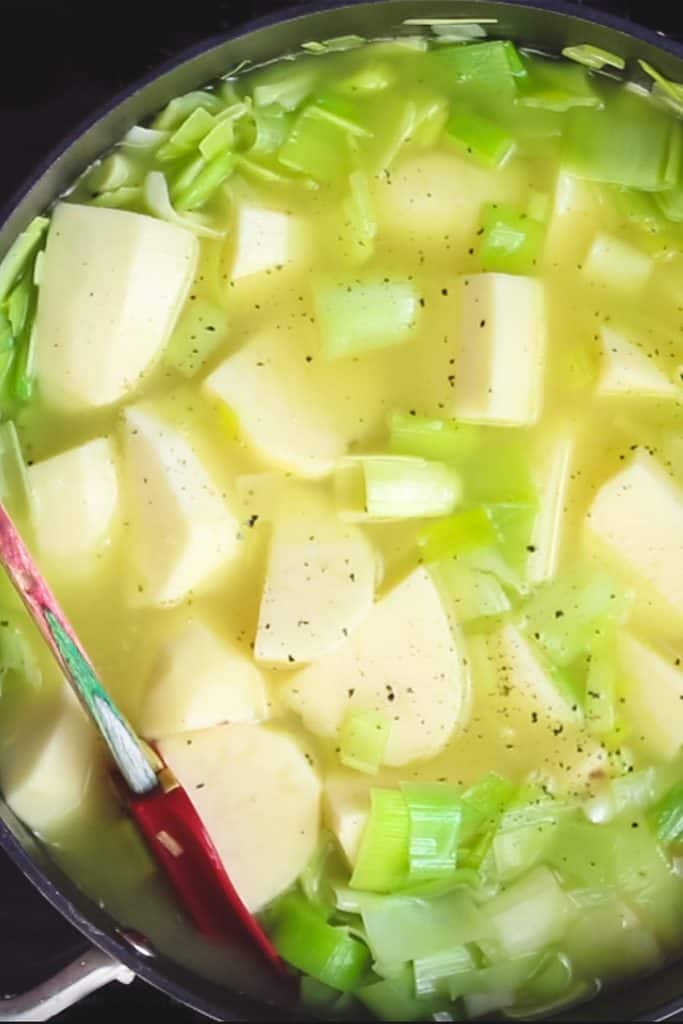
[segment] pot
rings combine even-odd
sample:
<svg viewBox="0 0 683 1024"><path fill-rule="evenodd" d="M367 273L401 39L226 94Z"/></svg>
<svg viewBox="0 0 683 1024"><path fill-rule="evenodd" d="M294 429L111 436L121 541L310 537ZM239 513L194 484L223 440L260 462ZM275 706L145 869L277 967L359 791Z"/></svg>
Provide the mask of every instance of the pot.
<svg viewBox="0 0 683 1024"><path fill-rule="evenodd" d="M50 155L9 207L0 223L0 255L6 251L16 235L95 159L128 131L173 98L227 72L245 59L257 63L296 49L305 41L355 33L371 38L399 31L405 17L472 16L497 19L494 34L549 52L558 52L567 44L590 43L622 56L633 69L637 58L644 58L673 80L683 81L683 47L637 25L558 0L349 0L291 9L244 25L229 35L210 39L177 57L125 92ZM0 1020L44 1020L110 980L130 981L135 975L182 1003L216 1020L257 1021L302 1019L302 1012L294 1014L263 968L244 950L229 948L206 950L189 925L184 925L168 902L165 921L173 920L170 932L150 915L150 930L132 930L78 888L50 858L48 853L0 799L0 844L30 881L92 943L92 951L32 992L0 1003ZM683 1019L683 974L680 961L663 967L646 978L604 992L589 1003L557 1016L558 1021L659 1021ZM199 964L205 955L213 960L212 981L188 964ZM173 931L176 957L156 950L155 937L167 948L169 933Z"/></svg>

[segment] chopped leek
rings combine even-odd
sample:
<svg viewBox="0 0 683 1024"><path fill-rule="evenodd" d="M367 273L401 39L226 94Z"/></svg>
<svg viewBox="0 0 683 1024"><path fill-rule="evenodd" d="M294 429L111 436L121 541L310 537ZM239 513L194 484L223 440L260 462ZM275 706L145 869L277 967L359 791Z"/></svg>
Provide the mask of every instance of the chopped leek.
<svg viewBox="0 0 683 1024"><path fill-rule="evenodd" d="M332 125L351 137L368 138L372 137L372 132L361 124L361 114L354 102L342 96L332 93L325 93L315 98L306 108L306 114L309 116Z"/></svg>
<svg viewBox="0 0 683 1024"><path fill-rule="evenodd" d="M413 973L410 966L406 966L400 973L372 983L359 989L356 993L358 999L380 1020L392 1022L423 1021L429 1019L438 1007L442 1007L446 1001L442 998L430 996L422 997L415 992Z"/></svg>
<svg viewBox="0 0 683 1024"><path fill-rule="evenodd" d="M606 66L621 70L625 69L625 59L599 47L589 44L579 44L566 47L561 51L563 56L589 68L599 70Z"/></svg>
<svg viewBox="0 0 683 1024"><path fill-rule="evenodd" d="M537 503L537 493L529 462L528 448L524 440L515 436L515 432L505 428L479 428L480 443L467 468L466 475L468 500L486 505L533 506Z"/></svg>
<svg viewBox="0 0 683 1024"><path fill-rule="evenodd" d="M659 88L664 95L673 100L679 110L683 105L683 84L674 82L661 74L651 65L640 58L638 62L643 71L650 77Z"/></svg>
<svg viewBox="0 0 683 1024"><path fill-rule="evenodd" d="M337 181L347 171L349 150L347 132L340 127L338 122L327 118L321 118L320 113L308 107L301 112L293 126L287 139L278 152L278 161L290 169L310 177L319 182L328 183Z"/></svg>
<svg viewBox="0 0 683 1024"><path fill-rule="evenodd" d="M161 219L191 231L196 235L215 239L223 237L224 232L212 228L191 216L184 216L178 213L171 204L167 181L163 173L156 171L150 171L146 177L143 192L145 203L149 211Z"/></svg>
<svg viewBox="0 0 683 1024"><path fill-rule="evenodd" d="M454 96L462 96L475 102L483 103L495 109L500 103L513 100L517 93L517 79L525 75L525 69L514 45L508 41L492 41L468 45L442 46L432 54L432 61L443 86L450 90Z"/></svg>
<svg viewBox="0 0 683 1024"><path fill-rule="evenodd" d="M418 295L414 284L406 280L395 279L371 280L362 281L333 280L320 283L315 290L315 304L322 337L323 353L331 359L353 356L375 349L401 344L408 340L416 324L419 306Z"/></svg>
<svg viewBox="0 0 683 1024"><path fill-rule="evenodd" d="M496 535L489 511L484 506L475 506L441 520L423 529L417 536L418 545L423 559L430 562L456 557L466 551L495 544Z"/></svg>
<svg viewBox="0 0 683 1024"><path fill-rule="evenodd" d="M682 175L676 185L671 188L655 193L655 202L662 213L667 219L677 223L683 222L683 177Z"/></svg>
<svg viewBox="0 0 683 1024"><path fill-rule="evenodd" d="M493 1009L508 1005L513 1002L515 990L524 984L539 964L539 957L535 955L526 955L503 960L490 966L468 972L461 971L450 978L449 990L452 1000L464 996L472 1000L469 1004L471 1009L479 1008L483 1009L483 1003L479 1006L477 997L484 999L488 996L500 996L496 1001L486 1001L486 1009Z"/></svg>
<svg viewBox="0 0 683 1024"><path fill-rule="evenodd" d="M251 80L256 82L253 87L253 101L257 106L266 107L277 104L285 110L290 111L296 110L310 94L314 86L317 76L310 64L303 64L294 71L290 65L278 65L263 70L256 79Z"/></svg>
<svg viewBox="0 0 683 1024"><path fill-rule="evenodd" d="M498 617L510 610L511 604L498 579L493 575L460 563L454 560L439 563L434 570L437 579L452 605L455 620L461 624L475 622L479 620Z"/></svg>
<svg viewBox="0 0 683 1024"><path fill-rule="evenodd" d="M6 505L10 514L24 522L30 522L32 501L31 491L27 475L26 466L15 424L12 420L8 420L0 425L0 498Z"/></svg>
<svg viewBox="0 0 683 1024"><path fill-rule="evenodd" d="M371 193L367 176L359 171L353 171L349 177L349 194L342 203L343 229L341 236L348 239L352 262L359 265L365 262L372 256L377 229L377 222L373 213Z"/></svg>
<svg viewBox="0 0 683 1024"><path fill-rule="evenodd" d="M214 118L204 107L196 107L172 134L168 140L157 150L156 156L160 161L173 160L193 150L215 125Z"/></svg>
<svg viewBox="0 0 683 1024"><path fill-rule="evenodd" d="M659 841L666 845L674 843L678 844L683 842L683 782L673 787L654 808L651 815Z"/></svg>
<svg viewBox="0 0 683 1024"><path fill-rule="evenodd" d="M88 172L86 180L89 188L96 192L106 192L119 189L123 186L137 185L140 181L140 172L133 162L127 157L117 151L98 163Z"/></svg>
<svg viewBox="0 0 683 1024"><path fill-rule="evenodd" d="M546 866L539 865L488 902L486 909L487 915L492 923L503 958L521 957L540 952L553 943L561 939L576 910L568 895L564 892L552 871Z"/></svg>
<svg viewBox="0 0 683 1024"><path fill-rule="evenodd" d="M410 834L409 845L409 882L430 880L449 875L456 868L458 838L462 813L457 791L444 783L404 783L401 788L408 809Z"/></svg>
<svg viewBox="0 0 683 1024"><path fill-rule="evenodd" d="M198 147L199 151L205 160L209 161L220 153L233 148L235 141L235 128L234 119L227 117L222 117L200 141Z"/></svg>
<svg viewBox="0 0 683 1024"><path fill-rule="evenodd" d="M200 169L189 185L175 192L176 204L180 210L189 211L195 210L204 205L213 195L222 183L230 176L234 169L236 160L235 154L230 151L219 152Z"/></svg>
<svg viewBox="0 0 683 1024"><path fill-rule="evenodd" d="M543 60L537 59L533 62L527 61L528 72L517 102L524 106L534 107L560 112L564 112L575 107L601 107L603 103L602 99L592 87L584 69L578 66L559 61Z"/></svg>
<svg viewBox="0 0 683 1024"><path fill-rule="evenodd" d="M299 883L304 894L308 901L328 916L335 909L335 894L329 878L338 867L339 853L338 847L332 836L324 830L320 837L317 848L306 866L299 879Z"/></svg>
<svg viewBox="0 0 683 1024"><path fill-rule="evenodd" d="M409 842L410 820L409 812L402 794L397 790L372 789L370 814L365 828L349 885L354 889L380 893L391 892L402 887L407 878L409 865Z"/></svg>
<svg viewBox="0 0 683 1024"><path fill-rule="evenodd" d="M44 217L35 217L28 226L14 241L0 263L0 303L5 300L14 285L22 274L41 242L49 223L48 219Z"/></svg>
<svg viewBox="0 0 683 1024"><path fill-rule="evenodd" d="M150 154L169 138L171 132L136 125L129 129L121 143L123 147L130 148L139 151L146 151Z"/></svg>
<svg viewBox="0 0 683 1024"><path fill-rule="evenodd" d="M442 463L432 462L411 456L387 455L347 456L338 463L334 480L335 490L342 517L350 521L374 521L448 515L456 505L460 495L460 481L454 470Z"/></svg>
<svg viewBox="0 0 683 1024"><path fill-rule="evenodd" d="M545 227L539 222L507 205L494 204L484 207L482 218L483 231L481 248L479 253L482 270L488 272L523 274L534 273L539 266Z"/></svg>
<svg viewBox="0 0 683 1024"><path fill-rule="evenodd" d="M479 436L479 428L449 420L425 418L410 414L395 412L389 416L389 449L392 453L418 456L445 462L453 461L457 462L467 457L475 450Z"/></svg>
<svg viewBox="0 0 683 1024"><path fill-rule="evenodd" d="M494 837L492 847L497 875L501 882L508 883L540 862L553 841L556 825L551 822L542 822L501 831Z"/></svg>
<svg viewBox="0 0 683 1024"><path fill-rule="evenodd" d="M464 844L485 831L495 828L505 808L514 794L514 786L507 780L491 771L466 791L461 798L463 813L460 841Z"/></svg>
<svg viewBox="0 0 683 1024"><path fill-rule="evenodd" d="M515 140L507 131L494 122L462 109L454 112L449 119L446 128L448 137L455 142L469 154L473 155L488 166L498 167L510 156L515 146Z"/></svg>
<svg viewBox="0 0 683 1024"><path fill-rule="evenodd" d="M621 90L611 95L603 109L575 108L568 112L563 153L567 168L578 176L598 181L649 191L655 191L672 187L676 182L680 164L680 125L667 113L656 109L648 99L629 91Z"/></svg>
<svg viewBox="0 0 683 1024"><path fill-rule="evenodd" d="M467 945L459 945L434 955L415 959L413 965L415 989L418 996L437 995L449 994L449 981L452 976L465 972L472 971L476 966L474 957Z"/></svg>
<svg viewBox="0 0 683 1024"><path fill-rule="evenodd" d="M359 983L369 967L370 957L366 946L351 934L348 929L328 924L324 916L308 903L300 893L291 893L283 898L277 905L272 937L275 947L285 961L332 988L342 991L352 991Z"/></svg>
<svg viewBox="0 0 683 1024"><path fill-rule="evenodd" d="M376 774L383 760L392 724L385 716L373 711L356 711L348 714L342 726L339 737L340 761L347 766L368 774Z"/></svg>
<svg viewBox="0 0 683 1024"><path fill-rule="evenodd" d="M143 197L143 188L140 186L123 186L113 190L102 192L96 196L91 201L92 205L97 206L115 209L131 209L142 201Z"/></svg>
<svg viewBox="0 0 683 1024"><path fill-rule="evenodd" d="M338 87L342 92L352 94L371 94L382 91L392 85L395 77L392 69L386 64L379 63L363 66L342 81Z"/></svg>
<svg viewBox="0 0 683 1024"><path fill-rule="evenodd" d="M200 108L209 114L216 114L221 111L223 104L218 96L213 93L202 91L194 91L172 99L152 123L152 130L161 131L175 131L195 111Z"/></svg>

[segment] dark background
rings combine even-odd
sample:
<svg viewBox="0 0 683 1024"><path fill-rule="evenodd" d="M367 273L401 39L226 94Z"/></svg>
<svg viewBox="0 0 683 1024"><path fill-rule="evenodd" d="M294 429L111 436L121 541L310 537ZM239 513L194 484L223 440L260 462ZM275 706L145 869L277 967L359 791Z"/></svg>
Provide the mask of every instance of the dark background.
<svg viewBox="0 0 683 1024"><path fill-rule="evenodd" d="M5 204L24 179L49 150L98 107L130 83L176 53L206 37L224 32L242 21L288 5L279 0L110 0L104 3L85 0L0 0L0 207ZM10 861L0 854L0 995L14 993L38 982L83 951L84 941L29 885ZM167 1022L198 1022L205 1019L172 1004L140 981L129 987L113 985L59 1016L62 1022L115 1021L126 1011ZM629 18L683 40L683 5L680 0L593 0L593 7Z"/></svg>

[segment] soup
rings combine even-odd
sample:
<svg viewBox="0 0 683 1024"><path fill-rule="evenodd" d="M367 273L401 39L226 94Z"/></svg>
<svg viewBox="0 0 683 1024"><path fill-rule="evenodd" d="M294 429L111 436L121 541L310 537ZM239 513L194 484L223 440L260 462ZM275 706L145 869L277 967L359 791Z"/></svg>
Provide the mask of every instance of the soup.
<svg viewBox="0 0 683 1024"><path fill-rule="evenodd" d="M171 102L148 126L137 126L19 239L0 269L3 378L2 481L5 498L119 706L162 756L193 799L244 902L261 918L285 961L300 973L302 998L320 1015L408 1020L547 1013L677 953L683 934L683 675L680 638L683 613L682 254L683 186L679 87L656 75L652 90L620 80L620 59L587 46L552 59L483 37L481 25L436 22L430 35L365 42L357 37L308 44L300 55L239 72ZM160 884L146 850L112 794L97 740L4 583L1 783L10 805L86 889L130 921ZM226 952L181 946L173 953L220 978ZM158 944L173 947L169 931L159 927Z"/></svg>

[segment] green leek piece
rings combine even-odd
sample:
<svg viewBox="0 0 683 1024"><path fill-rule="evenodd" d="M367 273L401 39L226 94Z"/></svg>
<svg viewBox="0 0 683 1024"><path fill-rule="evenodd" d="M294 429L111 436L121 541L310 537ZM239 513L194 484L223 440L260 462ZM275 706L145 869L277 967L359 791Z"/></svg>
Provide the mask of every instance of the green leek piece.
<svg viewBox="0 0 683 1024"><path fill-rule="evenodd" d="M42 240L49 223L49 219L45 217L35 217L28 226L14 241L0 263L0 303L5 301L10 291L26 269Z"/></svg>
<svg viewBox="0 0 683 1024"><path fill-rule="evenodd" d="M491 771L466 791L461 798L463 817L460 838L461 844L465 844L482 833L496 828L501 815L514 794L514 786L507 780Z"/></svg>
<svg viewBox="0 0 683 1024"><path fill-rule="evenodd" d="M26 328L24 332L25 336L20 341L16 354L13 370L13 393L16 400L20 403L28 402L33 394L35 375L35 330Z"/></svg>
<svg viewBox="0 0 683 1024"><path fill-rule="evenodd" d="M455 142L469 154L474 156L487 166L498 167L509 157L515 146L515 140L506 130L496 123L463 109L459 109L451 114L446 127L448 138Z"/></svg>
<svg viewBox="0 0 683 1024"><path fill-rule="evenodd" d="M349 713L343 722L339 737L340 759L344 765L368 774L376 774L383 760L391 729L391 723L385 716L373 711L357 711Z"/></svg>
<svg viewBox="0 0 683 1024"><path fill-rule="evenodd" d="M421 997L415 991L413 972L410 966L406 966L400 973L372 983L357 990L355 995L372 1013L377 1019L393 1022L422 1021L433 1019L433 1014L446 1007L448 1000L438 996Z"/></svg>
<svg viewBox="0 0 683 1024"><path fill-rule="evenodd" d="M203 107L197 106L173 133L167 141L157 150L156 156L161 162L175 159L193 151L215 126L215 118Z"/></svg>
<svg viewBox="0 0 683 1024"><path fill-rule="evenodd" d="M261 154L273 154L284 145L291 131L294 116L279 105L274 104L267 107L255 107L252 112L255 128L255 136L250 151L250 155Z"/></svg>
<svg viewBox="0 0 683 1024"><path fill-rule="evenodd" d="M102 193L120 189L120 187L138 185L142 174L134 162L120 152L116 151L95 165L88 173L86 179L88 188L96 193Z"/></svg>
<svg viewBox="0 0 683 1024"><path fill-rule="evenodd" d="M517 573L523 576L526 569L533 531L537 516L537 506L530 504L499 503L488 506L488 510L498 541L499 549L508 565Z"/></svg>
<svg viewBox="0 0 683 1024"><path fill-rule="evenodd" d="M519 1000L529 1007L538 1004L545 1005L559 997L569 989L573 980L573 974L571 962L564 953L554 952L546 955L523 987L519 994Z"/></svg>
<svg viewBox="0 0 683 1024"><path fill-rule="evenodd" d="M375 94L388 88L394 83L395 75L392 69L387 63L365 64L341 81L337 87L341 92L353 95Z"/></svg>
<svg viewBox="0 0 683 1024"><path fill-rule="evenodd" d="M409 845L409 881L413 883L441 878L450 875L456 867L458 838L462 816L462 812L457 791L446 783L403 783L401 789L408 809L410 834Z"/></svg>
<svg viewBox="0 0 683 1024"><path fill-rule="evenodd" d="M675 82L667 78L660 73L650 64L642 60L637 60L643 71L652 79L663 95L671 99L675 104L677 109L683 108L683 84Z"/></svg>
<svg viewBox="0 0 683 1024"><path fill-rule="evenodd" d="M590 732L599 736L613 732L616 726L616 688L617 662L613 642L594 645L585 683L585 692L583 704L585 721ZM612 639L609 634L607 640Z"/></svg>
<svg viewBox="0 0 683 1024"><path fill-rule="evenodd" d="M371 810L366 824L352 875L349 884L352 889L381 893L391 892L402 887L407 880L409 864L409 843L410 821L408 809L402 794L399 790L371 789Z"/></svg>
<svg viewBox="0 0 683 1024"><path fill-rule="evenodd" d="M449 981L452 976L465 972L470 972L476 968L475 959L472 952L467 945L460 945L445 950L435 955L416 959L413 964L415 993L419 996L423 997L431 995L449 995Z"/></svg>
<svg viewBox="0 0 683 1024"><path fill-rule="evenodd" d="M143 190L144 203L149 212L162 219L191 231L196 235L216 239L222 238L224 233L196 220L189 216L183 216L176 211L171 203L167 181L165 175L158 171L150 171L146 177Z"/></svg>
<svg viewBox="0 0 683 1024"><path fill-rule="evenodd" d="M350 933L347 928L329 925L322 914L307 902L301 894L296 892L287 895L277 904L274 923L271 936L274 946L285 961L328 986L343 992L354 990L365 974L369 966L370 958L367 947Z"/></svg>
<svg viewBox="0 0 683 1024"><path fill-rule="evenodd" d="M488 204L483 208L482 221L483 233L479 255L482 270L486 272L495 272L513 274L535 274L539 266L544 236L544 227L541 223L505 204Z"/></svg>
<svg viewBox="0 0 683 1024"><path fill-rule="evenodd" d="M315 304L322 337L322 349L326 357L332 359L358 355L364 352L400 344L408 340L416 324L419 303L416 288L412 282L399 279L356 281L341 280L320 283L315 290Z"/></svg>
<svg viewBox="0 0 683 1024"><path fill-rule="evenodd" d="M498 579L490 574L452 560L439 563L435 570L437 579L453 607L455 620L461 624L471 623L479 620L498 617L510 610L511 604Z"/></svg>
<svg viewBox="0 0 683 1024"><path fill-rule="evenodd" d="M346 34L323 40L323 44L328 52L343 52L363 46L367 43L367 38L355 34Z"/></svg>
<svg viewBox="0 0 683 1024"><path fill-rule="evenodd" d="M479 427L480 443L466 471L467 494L470 501L488 505L536 506L538 499L529 461L528 441L506 428L483 428Z"/></svg>
<svg viewBox="0 0 683 1024"><path fill-rule="evenodd" d="M545 649L551 660L558 666L567 666L581 655L592 650L594 645L609 635L614 624L622 621L631 606L631 594L604 572L598 571L591 573L577 571L538 587L524 609L525 628Z"/></svg>
<svg viewBox="0 0 683 1024"><path fill-rule="evenodd" d="M332 183L338 180L348 172L349 156L348 135L338 124L328 119L321 118L312 108L306 108L300 113L291 130L287 139L278 152L278 159L281 164L291 169L323 183Z"/></svg>
<svg viewBox="0 0 683 1024"><path fill-rule="evenodd" d="M412 456L388 455L347 456L337 463L334 481L336 495L343 517L350 521L397 520L409 518L436 517L450 514L459 500L461 488L459 478L453 469L441 463L429 461Z"/></svg>
<svg viewBox="0 0 683 1024"><path fill-rule="evenodd" d="M676 223L683 223L683 174L674 187L655 193L654 199L660 211L667 219Z"/></svg>
<svg viewBox="0 0 683 1024"><path fill-rule="evenodd" d="M95 206L116 209L132 209L139 205L144 198L144 191L143 187L137 186L124 186L110 191L103 192L91 199L90 203Z"/></svg>
<svg viewBox="0 0 683 1024"><path fill-rule="evenodd" d="M652 967L661 960L661 952L653 934L634 918L633 911L615 898L603 892L599 894L602 900L583 908L579 917L569 928L563 946L576 970L585 976L611 980Z"/></svg>
<svg viewBox="0 0 683 1024"><path fill-rule="evenodd" d="M562 56L589 68L598 70L606 66L612 67L622 71L625 67L625 59L599 47L588 44L579 44L566 47L562 50Z"/></svg>
<svg viewBox="0 0 683 1024"><path fill-rule="evenodd" d="M622 88L610 95L603 109L576 108L568 112L563 151L563 159L566 166L575 175L593 180L649 191L656 191L673 187L678 177L681 154L681 127L670 114L657 109L650 100Z"/></svg>
<svg viewBox="0 0 683 1024"><path fill-rule="evenodd" d="M255 105L259 107L269 107L275 103L287 111L296 110L312 91L318 75L310 64L298 62L294 69L291 64L278 64L258 72L249 79L252 84L252 96Z"/></svg>
<svg viewBox="0 0 683 1024"><path fill-rule="evenodd" d="M200 173L206 167L207 162L202 155L197 153L196 155L192 155L176 172L173 176L173 182L171 191L171 195L176 205L179 196L190 188Z"/></svg>
<svg viewBox="0 0 683 1024"><path fill-rule="evenodd" d="M661 197L666 196L669 192L650 193L621 187L614 187L611 192L616 207L621 215L629 222L651 231L656 231L662 222L662 216L658 206Z"/></svg>
<svg viewBox="0 0 683 1024"><path fill-rule="evenodd" d="M152 123L152 129L162 131L175 131L185 122L194 111L201 108L209 114L217 114L222 110L223 104L221 100L216 94L204 91L194 91L172 99Z"/></svg>
<svg viewBox="0 0 683 1024"><path fill-rule="evenodd" d="M361 124L362 116L359 109L355 103L346 97L330 92L319 94L306 108L306 113L311 116L334 126L349 136L366 139L372 137L372 132Z"/></svg>
<svg viewBox="0 0 683 1024"><path fill-rule="evenodd" d="M651 816L659 841L665 845L683 843L683 782L672 788L659 802L652 810Z"/></svg>
<svg viewBox="0 0 683 1024"><path fill-rule="evenodd" d="M683 918L683 893L680 881L645 818L635 814L629 816L615 828L612 849L614 883L617 889L634 909L646 926L653 930L665 945L677 943L680 935L680 922Z"/></svg>
<svg viewBox="0 0 683 1024"><path fill-rule="evenodd" d="M300 978L300 996L302 1004L313 1012L322 1013L327 1017L332 1016L336 1004L340 997L339 991L320 982L315 978L305 975Z"/></svg>
<svg viewBox="0 0 683 1024"><path fill-rule="evenodd" d="M343 231L340 236L347 239L350 246L353 262L360 265L365 262L372 256L378 227L374 213L368 178L362 171L353 171L349 177L349 194L342 203Z"/></svg>
<svg viewBox="0 0 683 1024"><path fill-rule="evenodd" d="M535 955L527 955L504 960L490 966L466 972L462 971L453 975L449 983L449 992L452 999L480 994L485 995L500 993L511 995L526 982L538 966L541 957Z"/></svg>
<svg viewBox="0 0 683 1024"><path fill-rule="evenodd" d="M10 514L25 523L30 522L31 512L31 491L27 475L27 470L15 424L12 420L8 420L0 425L0 499L6 506Z"/></svg>
<svg viewBox="0 0 683 1024"><path fill-rule="evenodd" d="M219 187L233 172L236 159L234 153L228 151L219 153L205 164L193 178L188 186L177 191L175 197L178 209L189 211L195 210L203 206L214 194Z"/></svg>
<svg viewBox="0 0 683 1024"><path fill-rule="evenodd" d="M389 434L388 451L398 454L413 455L444 462L461 462L474 451L478 442L480 428L447 420L425 418L394 411L388 419Z"/></svg>
<svg viewBox="0 0 683 1024"><path fill-rule="evenodd" d="M11 333L14 339L19 338L27 327L34 310L35 298L35 288L29 273L25 273L12 290L9 295L6 302L7 319L11 328Z"/></svg>
<svg viewBox="0 0 683 1024"><path fill-rule="evenodd" d="M547 946L560 940L576 911L575 905L561 887L554 874L547 866L538 865L486 904L486 913L492 923L503 958L515 958L543 952Z"/></svg>
<svg viewBox="0 0 683 1024"><path fill-rule="evenodd" d="M434 896L359 894L360 910L374 960L387 964L399 964L442 954L446 950L473 942L479 942L493 935L492 928L486 912L476 904L466 887L461 885Z"/></svg>
<svg viewBox="0 0 683 1024"><path fill-rule="evenodd" d="M235 122L233 118L222 117L200 141L198 147L200 153L205 160L209 161L221 153L234 148L235 138Z"/></svg>
<svg viewBox="0 0 683 1024"><path fill-rule="evenodd" d="M524 106L541 108L562 113L575 107L601 107L603 103L601 96L593 89L586 72L582 67L562 61L547 60L537 57L532 61L526 61L527 77L523 83L517 102Z"/></svg>
<svg viewBox="0 0 683 1024"><path fill-rule="evenodd" d="M315 851L300 876L299 883L304 894L309 903L315 906L328 917L335 911L335 893L331 883L331 877L337 873L342 874L338 846L331 834L323 830L321 834Z"/></svg>
<svg viewBox="0 0 683 1024"><path fill-rule="evenodd" d="M493 108L500 103L511 102L517 94L517 81L525 75L525 68L514 45L508 41L489 42L441 47L431 55L431 62L439 78L439 83L450 91L455 97L482 102Z"/></svg>
<svg viewBox="0 0 683 1024"><path fill-rule="evenodd" d="M201 371L225 341L228 333L228 319L224 308L201 298L197 298L186 304L183 310L164 352L163 359L166 365L175 367L184 377L191 378Z"/></svg>
<svg viewBox="0 0 683 1024"><path fill-rule="evenodd" d="M426 527L418 533L417 540L422 557L427 563L456 557L467 551L481 547L491 546L495 544L497 536L488 510L481 505L466 509Z"/></svg>
<svg viewBox="0 0 683 1024"><path fill-rule="evenodd" d="M129 149L133 149L136 153L143 153L146 155L150 155L162 144L170 137L170 131L163 131L138 125L132 126L121 141L121 146Z"/></svg>

